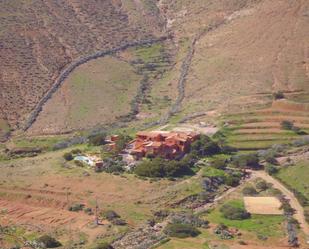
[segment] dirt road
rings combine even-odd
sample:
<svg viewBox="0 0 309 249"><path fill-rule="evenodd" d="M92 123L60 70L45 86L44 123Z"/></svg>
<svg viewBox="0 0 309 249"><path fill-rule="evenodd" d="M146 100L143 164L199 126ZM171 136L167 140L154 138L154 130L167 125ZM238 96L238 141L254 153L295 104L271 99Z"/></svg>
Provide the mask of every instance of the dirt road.
<svg viewBox="0 0 309 249"><path fill-rule="evenodd" d="M252 175L256 178L257 177L259 177L272 184L273 184L273 187L280 190L290 202L291 207L296 210L295 211L294 217L299 223L301 228L305 234L308 242L309 240L309 226L306 222L304 214L304 210L302 206L301 206L296 198L293 193L277 180L269 175L264 171L251 171Z"/></svg>

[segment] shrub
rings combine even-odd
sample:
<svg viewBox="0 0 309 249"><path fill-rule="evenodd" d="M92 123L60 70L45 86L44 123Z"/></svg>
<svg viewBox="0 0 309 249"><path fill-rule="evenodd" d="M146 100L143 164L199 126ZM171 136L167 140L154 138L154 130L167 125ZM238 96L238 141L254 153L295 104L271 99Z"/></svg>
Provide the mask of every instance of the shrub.
<svg viewBox="0 0 309 249"><path fill-rule="evenodd" d="M130 136L122 134L121 133L118 137L118 138L116 142L116 151L114 152L118 153L122 151L126 147L127 143L131 141L133 139Z"/></svg>
<svg viewBox="0 0 309 249"><path fill-rule="evenodd" d="M48 235L44 235L40 237L37 240L38 242L43 244L46 248L54 248L62 246L62 244L54 238Z"/></svg>
<svg viewBox="0 0 309 249"><path fill-rule="evenodd" d="M118 218L114 219L110 222L114 225L123 226L127 224L127 222L125 220Z"/></svg>
<svg viewBox="0 0 309 249"><path fill-rule="evenodd" d="M248 196L254 196L258 194L255 188L251 186L249 187L245 187L242 191L243 195Z"/></svg>
<svg viewBox="0 0 309 249"><path fill-rule="evenodd" d="M241 176L233 175L227 175L225 178L225 184L229 186L235 187L238 186L241 179Z"/></svg>
<svg viewBox="0 0 309 249"><path fill-rule="evenodd" d="M265 157L265 161L270 164L277 165L279 164L276 158L272 155L268 155Z"/></svg>
<svg viewBox="0 0 309 249"><path fill-rule="evenodd" d="M77 212L83 210L83 208L86 206L83 204L77 203L75 204L74 204L67 209L70 211Z"/></svg>
<svg viewBox="0 0 309 249"><path fill-rule="evenodd" d="M96 146L104 145L106 142L105 143L106 138L106 134L105 133L102 133L98 134L92 135L88 137L89 143L90 144Z"/></svg>
<svg viewBox="0 0 309 249"><path fill-rule="evenodd" d="M256 188L262 191L264 191L268 189L269 187L269 185L263 180L262 180L258 182L257 181Z"/></svg>
<svg viewBox="0 0 309 249"><path fill-rule="evenodd" d="M68 152L63 155L63 156L66 161L70 161L73 160L73 155L70 153Z"/></svg>
<svg viewBox="0 0 309 249"><path fill-rule="evenodd" d="M294 126L293 122L287 120L283 120L281 123L281 128L287 130L292 130Z"/></svg>
<svg viewBox="0 0 309 249"><path fill-rule="evenodd" d="M111 210L108 210L101 212L101 216L108 220L108 221L112 221L112 220L120 218L120 215L115 212L116 211Z"/></svg>
<svg viewBox="0 0 309 249"><path fill-rule="evenodd" d="M213 167L217 169L225 169L226 167L226 159L220 158L216 158L216 160L215 158L211 164L211 167Z"/></svg>
<svg viewBox="0 0 309 249"><path fill-rule="evenodd" d="M120 173L124 172L124 169L122 164L119 164L115 163L108 167L105 167L103 170L108 173Z"/></svg>
<svg viewBox="0 0 309 249"><path fill-rule="evenodd" d="M191 237L195 237L199 235L200 233L200 231L196 228L194 226L187 224L173 223L167 225L164 231L164 233L172 237L183 238Z"/></svg>
<svg viewBox="0 0 309 249"><path fill-rule="evenodd" d="M86 214L91 215L93 214L93 212L91 208L85 208L84 211Z"/></svg>
<svg viewBox="0 0 309 249"><path fill-rule="evenodd" d="M221 153L226 154L231 154L236 152L239 150L236 148L228 145L224 145L222 146L221 147Z"/></svg>
<svg viewBox="0 0 309 249"><path fill-rule="evenodd" d="M220 208L220 212L222 213L225 218L232 220L242 220L250 218L251 215L245 209L240 207L236 207L230 204L225 204Z"/></svg>
<svg viewBox="0 0 309 249"><path fill-rule="evenodd" d="M232 159L231 163L235 166L240 168L244 168L248 167L253 169L257 169L261 168L261 165L259 163L259 159L256 153L253 153L249 154L244 154L233 156Z"/></svg>
<svg viewBox="0 0 309 249"><path fill-rule="evenodd" d="M273 98L276 100L280 99L284 99L285 97L283 93L284 92L279 91L274 93L273 94Z"/></svg>
<svg viewBox="0 0 309 249"><path fill-rule="evenodd" d="M265 171L270 175L274 175L274 174L278 173L279 169L278 171L278 168L271 164L267 164L265 167Z"/></svg>

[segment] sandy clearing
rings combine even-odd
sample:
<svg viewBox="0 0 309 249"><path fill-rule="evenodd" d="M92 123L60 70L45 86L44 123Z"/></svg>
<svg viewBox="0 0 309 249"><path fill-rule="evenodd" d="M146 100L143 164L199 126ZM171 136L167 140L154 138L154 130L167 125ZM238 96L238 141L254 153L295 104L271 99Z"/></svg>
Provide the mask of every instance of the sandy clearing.
<svg viewBox="0 0 309 249"><path fill-rule="evenodd" d="M283 214L283 210L280 209L281 205L280 201L277 198L273 197L244 197L244 201L246 210L249 212L253 214L264 214L275 215L279 215Z"/></svg>

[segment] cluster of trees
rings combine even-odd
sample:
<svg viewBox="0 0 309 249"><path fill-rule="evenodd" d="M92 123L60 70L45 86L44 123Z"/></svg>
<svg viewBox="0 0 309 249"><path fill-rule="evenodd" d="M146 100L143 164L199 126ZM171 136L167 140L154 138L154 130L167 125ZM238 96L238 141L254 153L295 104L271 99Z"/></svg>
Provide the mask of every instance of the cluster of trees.
<svg viewBox="0 0 309 249"><path fill-rule="evenodd" d="M188 160L184 159L179 161L174 160L168 161L161 158L155 158L151 160L146 160L137 165L134 172L138 175L140 176L147 177L179 177L184 175L188 175L193 173Z"/></svg>
<svg viewBox="0 0 309 249"><path fill-rule="evenodd" d="M197 157L202 158L200 157L211 156L217 154L221 152L221 149L219 145L209 137L205 135L201 135L199 139L192 143L191 148L191 152L189 152Z"/></svg>
<svg viewBox="0 0 309 249"><path fill-rule="evenodd" d="M231 164L235 167L240 168L244 168L248 167L254 169L261 169L262 166L259 163L259 158L257 154L255 153L252 153L248 154L244 154L236 155L231 158Z"/></svg>

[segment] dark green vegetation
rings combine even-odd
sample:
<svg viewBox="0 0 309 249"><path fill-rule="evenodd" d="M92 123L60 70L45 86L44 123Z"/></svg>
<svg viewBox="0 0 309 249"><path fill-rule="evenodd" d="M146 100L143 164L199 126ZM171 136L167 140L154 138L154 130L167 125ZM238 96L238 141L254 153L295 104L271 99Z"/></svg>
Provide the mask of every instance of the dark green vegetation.
<svg viewBox="0 0 309 249"><path fill-rule="evenodd" d="M90 145L97 146L103 145L107 142L105 142L106 138L106 134L104 133L98 133L100 134L91 135L88 137L89 143Z"/></svg>
<svg viewBox="0 0 309 249"><path fill-rule="evenodd" d="M56 248L62 246L61 243L54 238L48 235L44 235L40 237L37 240L38 242L43 244L46 248Z"/></svg>
<svg viewBox="0 0 309 249"><path fill-rule="evenodd" d="M164 231L168 236L173 237L181 238L194 237L198 236L200 233L200 231L196 228L194 226L187 224L173 223L167 225Z"/></svg>
<svg viewBox="0 0 309 249"><path fill-rule="evenodd" d="M279 215L259 215L251 214L250 218L242 219L231 219L224 217L224 214L220 211L225 204L230 204L228 205L240 210L244 210L244 204L242 200L236 199L227 202L224 204L216 208L209 213L205 217L209 222L217 224L222 224L229 227L233 227L241 230L251 232L257 236L272 237L279 237L284 236L284 231L283 227L284 217Z"/></svg>
<svg viewBox="0 0 309 249"><path fill-rule="evenodd" d="M245 209L242 205L239 205L239 203L234 202L230 202L225 204L220 208L220 211L222 214L224 218L232 220L242 220L250 218L251 215Z"/></svg>
<svg viewBox="0 0 309 249"><path fill-rule="evenodd" d="M187 164L187 160L184 159L180 161L174 161L176 160L168 161L161 158L156 158L152 160L145 160L139 164L137 166L134 171L137 175L145 177L179 177L184 175L193 174L193 172L189 165Z"/></svg>
<svg viewBox="0 0 309 249"><path fill-rule="evenodd" d="M247 168L247 167L255 169L260 169L261 167L261 165L259 163L259 159L257 154L255 153L251 153L249 154L240 154L236 155L231 158L231 164L236 167L239 168Z"/></svg>

